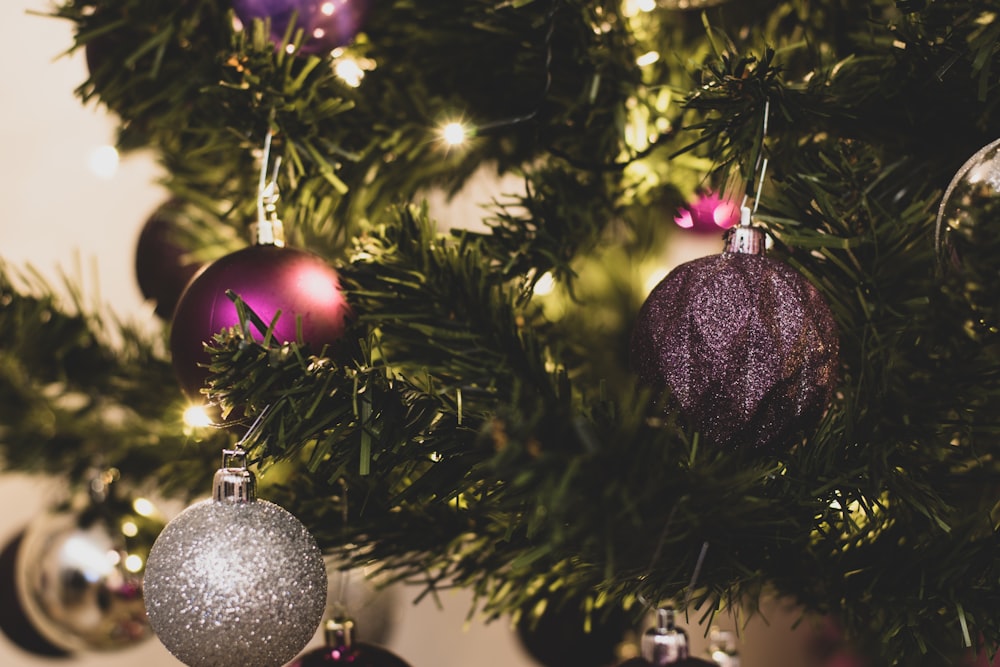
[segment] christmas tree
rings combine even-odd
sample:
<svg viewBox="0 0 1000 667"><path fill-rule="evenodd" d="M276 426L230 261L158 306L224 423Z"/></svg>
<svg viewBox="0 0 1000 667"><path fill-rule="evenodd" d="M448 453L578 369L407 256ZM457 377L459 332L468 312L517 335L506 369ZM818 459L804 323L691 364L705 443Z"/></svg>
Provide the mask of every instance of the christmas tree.
<svg viewBox="0 0 1000 667"><path fill-rule="evenodd" d="M157 285L211 262L184 293L156 292L163 335L149 334L65 299L15 265L0 266L0 449L5 469L59 471L78 483L97 464L184 498L205 491L221 449L241 440L268 496L300 518L325 551L427 588L467 587L488 617L521 616L583 600L594 615L667 603L705 617L777 594L835 618L877 665L941 664L1000 644L1000 567L997 560L1000 475L1000 302L995 151L1000 2L985 0L584 0L259 2L192 0L63 0L51 14L72 23L90 70L77 95L118 115L120 150L154 149L173 197L155 216L168 230L138 257ZM663 252L684 233L679 224L716 224L720 255L672 274L652 294ZM454 194L483 177L493 185L476 218L446 230L425 200L433 190ZM203 404L220 428L199 427L181 419L190 404ZM735 224L725 253L720 227Z"/></svg>

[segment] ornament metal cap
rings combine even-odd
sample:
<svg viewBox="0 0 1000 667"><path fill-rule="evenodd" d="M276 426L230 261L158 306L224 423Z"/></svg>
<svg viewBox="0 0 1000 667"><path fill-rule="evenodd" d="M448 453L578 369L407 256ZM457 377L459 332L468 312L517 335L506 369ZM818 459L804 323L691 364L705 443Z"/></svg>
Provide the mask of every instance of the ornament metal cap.
<svg viewBox="0 0 1000 667"><path fill-rule="evenodd" d="M749 207L743 206L741 210L741 223L728 230L725 237L725 252L732 253L755 254L763 254L765 249L765 238L764 231L751 223L751 213Z"/></svg>
<svg viewBox="0 0 1000 667"><path fill-rule="evenodd" d="M674 610L670 608L661 608L657 610L657 625L644 633L641 640L641 654L648 662L657 667L676 663L689 657L688 645L686 633L675 626L674 617Z"/></svg>
<svg viewBox="0 0 1000 667"><path fill-rule="evenodd" d="M354 644L355 624L352 619L344 617L333 619L328 619L324 625L324 638L328 648L349 648Z"/></svg>
<svg viewBox="0 0 1000 667"><path fill-rule="evenodd" d="M213 498L216 502L247 503L255 502L257 498L255 475L246 466L246 452L240 448L232 450L223 450L223 460L222 467L215 472L213 483ZM232 465L233 459L239 459L242 465L236 466Z"/></svg>

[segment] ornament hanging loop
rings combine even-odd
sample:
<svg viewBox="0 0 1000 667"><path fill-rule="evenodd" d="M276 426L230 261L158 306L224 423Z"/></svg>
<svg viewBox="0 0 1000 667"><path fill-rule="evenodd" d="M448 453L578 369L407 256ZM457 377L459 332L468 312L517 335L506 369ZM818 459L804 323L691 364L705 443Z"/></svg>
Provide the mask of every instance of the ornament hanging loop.
<svg viewBox="0 0 1000 667"><path fill-rule="evenodd" d="M261 167L258 181L257 196L257 220L252 226L252 236L255 243L259 245L273 245L282 248L285 244L283 224L277 215L276 209L280 196L277 180L282 160L280 155L276 157L269 173L269 169L271 162L271 153L274 131L269 125L265 138L261 160Z"/></svg>
<svg viewBox="0 0 1000 667"><path fill-rule="evenodd" d="M752 178L748 184L746 192L741 203L741 227L750 227L752 223L751 217L756 214L759 203L768 165L768 160L764 155L765 142L767 138L770 112L770 98L765 98L760 138L758 144ZM748 200L751 193L754 193L754 202L751 210L748 206Z"/></svg>

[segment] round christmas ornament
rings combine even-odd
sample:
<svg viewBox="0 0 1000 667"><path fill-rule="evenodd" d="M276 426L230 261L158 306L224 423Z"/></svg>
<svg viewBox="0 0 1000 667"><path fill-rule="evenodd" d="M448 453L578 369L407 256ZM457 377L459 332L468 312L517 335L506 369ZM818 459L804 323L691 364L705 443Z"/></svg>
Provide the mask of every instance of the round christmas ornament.
<svg viewBox="0 0 1000 667"><path fill-rule="evenodd" d="M641 657L636 657L619 664L619 667L661 667L667 665L676 665L684 667L712 666L717 664L689 656L687 632L676 626L674 610L670 608L660 608L656 614L656 624L643 634L640 645Z"/></svg>
<svg viewBox="0 0 1000 667"><path fill-rule="evenodd" d="M172 201L161 206L145 223L141 231L136 245L135 270L138 285L144 298L154 302L156 315L166 320L170 319L178 300L186 285L201 266L187 258L188 252L178 241L179 230L178 217L183 214L180 202Z"/></svg>
<svg viewBox="0 0 1000 667"><path fill-rule="evenodd" d="M372 644L354 641L354 623L349 619L327 620L324 627L325 645L300 656L286 667L327 667L339 665L355 667L410 667L407 663L389 651Z"/></svg>
<svg viewBox="0 0 1000 667"><path fill-rule="evenodd" d="M740 221L740 214L739 207L732 202L722 198L715 192L707 192L696 196L695 200L687 206L680 209L674 219L675 223L681 228L700 233L714 233L731 228Z"/></svg>
<svg viewBox="0 0 1000 667"><path fill-rule="evenodd" d="M309 531L291 514L275 504L256 498L256 478L246 467L245 453L238 449L223 452L223 467L216 471L212 498L190 506L169 523L153 545L146 571L146 608L151 626L165 647L188 667L239 665L243 667L279 667L293 658L312 637L322 618L327 594L327 576L322 555ZM240 466L230 465L238 458Z"/></svg>
<svg viewBox="0 0 1000 667"><path fill-rule="evenodd" d="M278 45L284 40L290 24L294 21L293 33L289 36L294 39L296 30L302 30L303 37L299 52L303 54L325 54L352 41L361 29L370 11L373 0L233 0L233 8L242 25L247 26L255 19L270 20L270 37Z"/></svg>
<svg viewBox="0 0 1000 667"><path fill-rule="evenodd" d="M29 620L17 590L17 557L25 532L22 530L15 534L0 552L0 630L15 644L21 649L36 656L49 657L64 657L69 655L66 651L56 646L45 638Z"/></svg>
<svg viewBox="0 0 1000 667"><path fill-rule="evenodd" d="M633 626L631 615L620 609L616 609L606 614L594 615L589 632L587 628L587 615L581 605L565 604L557 608L547 609L538 619L523 614L516 627L516 634L525 650L543 667L603 667L613 664L619 655L618 648L627 640Z"/></svg>
<svg viewBox="0 0 1000 667"><path fill-rule="evenodd" d="M143 579L147 554L163 523L145 499L133 501L110 496L109 484L116 478L116 470L94 477L87 501L53 511L30 524L17 551L16 586L21 605L29 622L46 641L62 651L105 650L129 647L151 635L143 604Z"/></svg>
<svg viewBox="0 0 1000 667"><path fill-rule="evenodd" d="M981 331L995 330L1000 323L1000 267L996 260L1000 249L1000 224L996 221L1000 212L1000 139L984 147L971 157L956 173L944 194L938 212L935 238L939 264L946 277L954 282L958 290L971 306L974 329Z"/></svg>
<svg viewBox="0 0 1000 667"><path fill-rule="evenodd" d="M267 325L273 324L272 338L279 343L301 341L310 345L317 353L324 345L336 343L345 332L350 316L350 308L341 289L338 273L318 256L307 251L284 247L278 223L259 224L256 244L225 256L209 264L196 274L182 294L175 309L170 334L170 346L173 367L182 388L191 398L198 398L207 374L206 366L211 359L204 348L219 331L240 325L238 311L226 292L232 290ZM265 333L250 325L247 332L260 341Z"/></svg>
<svg viewBox="0 0 1000 667"><path fill-rule="evenodd" d="M785 264L764 255L764 232L750 225L749 209L743 209L744 222L730 231L725 252L680 265L655 287L640 310L631 339L631 363L642 381L659 391L669 391L684 415L709 443L730 448L748 448L770 454L788 450L804 432L814 427L829 402L838 374L838 341L834 319L822 296L803 276Z"/></svg>

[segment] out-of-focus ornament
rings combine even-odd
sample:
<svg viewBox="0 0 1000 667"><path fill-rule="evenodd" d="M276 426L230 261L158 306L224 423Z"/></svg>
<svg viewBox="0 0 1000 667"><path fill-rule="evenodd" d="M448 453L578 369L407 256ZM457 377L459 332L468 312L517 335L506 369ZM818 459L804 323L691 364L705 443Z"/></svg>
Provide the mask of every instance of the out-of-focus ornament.
<svg viewBox="0 0 1000 667"><path fill-rule="evenodd" d="M935 238L939 264L946 278L954 280L958 290L971 306L972 327L976 332L996 334L1000 328L1000 266L995 259L1000 253L1000 223L996 222L1000 214L1000 139L980 149L957 171L945 192L938 210Z"/></svg>
<svg viewBox="0 0 1000 667"><path fill-rule="evenodd" d="M295 21L291 38L295 37L295 31L302 30L303 36L299 54L325 54L352 41L361 30L373 4L373 0L233 0L233 8L237 16L245 26L255 19L270 20L270 34L272 41L279 45L284 39L291 22Z"/></svg>
<svg viewBox="0 0 1000 667"><path fill-rule="evenodd" d="M169 321L180 296L188 282L200 268L199 264L188 259L188 252L178 241L178 216L182 215L182 208L179 202L171 201L159 207L145 223L139 235L136 247L135 264L136 279L143 297L155 304L155 315Z"/></svg>
<svg viewBox="0 0 1000 667"><path fill-rule="evenodd" d="M661 667L667 665L675 665L686 667L712 666L717 664L690 656L686 631L676 626L674 610L670 608L657 609L655 625L644 632L640 643L641 657L635 657L620 663L619 667Z"/></svg>
<svg viewBox="0 0 1000 667"><path fill-rule="evenodd" d="M731 631L713 627L710 631L709 640L710 644L709 651L713 662L722 667L740 667L741 663L737 648L736 634Z"/></svg>
<svg viewBox="0 0 1000 667"><path fill-rule="evenodd" d="M0 629L6 637L23 650L36 656L49 657L65 657L69 654L42 636L28 618L17 590L17 555L24 536L24 530L18 532L8 541L0 552Z"/></svg>
<svg viewBox="0 0 1000 667"><path fill-rule="evenodd" d="M357 629L372 643L384 646L389 640L395 628L394 624L400 601L398 587L380 587L377 579L370 579L361 567L344 570L337 568L336 563L328 563L328 571L335 570L331 577L330 595L326 607L326 617L331 618L350 617L357 635Z"/></svg>
<svg viewBox="0 0 1000 667"><path fill-rule="evenodd" d="M325 643L323 647L307 652L294 660L286 667L323 667L341 665L353 667L410 667L407 663L391 652L376 645L354 640L354 623L349 619L327 620L324 627Z"/></svg>
<svg viewBox="0 0 1000 667"><path fill-rule="evenodd" d="M145 596L150 625L163 644L174 656L190 667L211 667L230 664L245 667L279 667L293 658L309 641L322 619L327 593L327 575L322 555L310 533L293 515L271 502L256 499L256 478L246 467L245 453L240 449L224 451L223 466L215 474L212 498L192 505L168 523L153 546L147 566Z"/></svg>
<svg viewBox="0 0 1000 667"><path fill-rule="evenodd" d="M521 644L531 657L544 667L605 667L613 664L620 654L618 648L627 640L633 626L631 615L618 608L602 613L594 612L588 629L587 614L581 605L567 603L556 608L546 609L537 619L526 614L522 616L516 627L516 634Z"/></svg>
<svg viewBox="0 0 1000 667"><path fill-rule="evenodd" d="M227 296L228 289L237 294L266 325L273 325L272 336L279 343L301 341L308 344L318 353L323 346L336 343L346 331L350 317L350 308L342 291L338 274L324 259L307 251L285 247L280 220L263 220L257 223L255 245L236 251L209 264L196 274L182 294L174 312L170 336L170 346L173 367L182 388L190 398L198 398L207 375L206 366L210 359L205 347L218 332L240 325L237 307ZM248 333L259 340L264 334L249 325Z"/></svg>
<svg viewBox="0 0 1000 667"><path fill-rule="evenodd" d="M697 195L693 202L679 210L674 220L677 225L684 229L700 233L716 233L730 228L740 222L740 211L737 204L721 197L715 191L711 191Z"/></svg>
<svg viewBox="0 0 1000 667"><path fill-rule="evenodd" d="M110 486L117 476L117 471L108 471L93 478L87 502L54 511L31 523L18 550L16 574L18 595L26 617L42 637L56 647L68 652L125 648L151 636L143 604L143 576L150 547L164 523L146 499L117 499Z"/></svg>
<svg viewBox="0 0 1000 667"><path fill-rule="evenodd" d="M743 223L729 231L725 252L680 265L655 287L640 310L631 340L631 362L641 379L656 390L669 392L681 408L681 412L710 443L730 448L750 448L771 454L788 450L804 432L814 428L829 402L838 374L838 340L834 318L820 293L801 274L785 264L764 255L764 232L750 225L750 211L744 207Z"/></svg>

